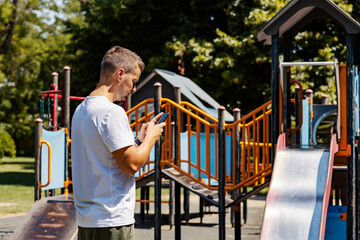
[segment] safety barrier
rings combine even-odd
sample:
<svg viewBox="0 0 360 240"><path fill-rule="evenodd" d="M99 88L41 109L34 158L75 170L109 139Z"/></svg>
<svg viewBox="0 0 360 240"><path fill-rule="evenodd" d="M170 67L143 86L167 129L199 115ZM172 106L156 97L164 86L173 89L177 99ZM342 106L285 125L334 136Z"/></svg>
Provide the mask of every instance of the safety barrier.
<svg viewBox="0 0 360 240"><path fill-rule="evenodd" d="M188 102L180 101L179 104L167 98L160 98L161 111L169 113L162 141L161 160L161 167L170 166L207 188L216 190L219 179L218 175L218 120L212 116ZM265 104L234 123L225 124L224 128L225 134L225 165L226 179L225 190L233 190L240 187L253 186L263 182L265 177L271 173L270 152L271 145L270 140L269 131L271 111L271 100ZM142 123L150 121L154 114L153 105L154 99L147 99L130 109L127 113L131 122L130 126L136 135L140 129ZM141 179L154 171L154 152L152 149L149 159L137 175L137 181ZM236 160L236 148L240 149L240 166L241 170L240 177L240 181L236 180L236 168L239 164ZM179 164L174 163L175 153L175 147L180 154ZM174 126L176 120L178 127L176 134ZM175 146L175 136L179 144ZM176 113L177 119L173 118ZM237 130L240 134L236 135Z"/></svg>
<svg viewBox="0 0 360 240"><path fill-rule="evenodd" d="M258 184L259 180L263 183L266 176L271 174L270 151L271 145L269 127L270 129L271 105L271 101L269 101L237 121L233 123L225 125L225 130L232 135L235 135L236 131L240 131L240 166L241 171L240 174L241 178L239 183L236 182L236 174L232 175L231 181L226 183L226 188L232 190L240 187L244 187ZM232 156L232 169L235 174L236 169L236 158ZM233 147L232 155L235 156L236 140L234 137L231 143Z"/></svg>

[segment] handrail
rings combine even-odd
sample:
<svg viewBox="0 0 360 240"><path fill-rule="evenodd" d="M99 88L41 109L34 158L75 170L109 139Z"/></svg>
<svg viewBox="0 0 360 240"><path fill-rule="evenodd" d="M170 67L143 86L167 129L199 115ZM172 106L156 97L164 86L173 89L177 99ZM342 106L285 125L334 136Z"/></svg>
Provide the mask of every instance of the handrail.
<svg viewBox="0 0 360 240"><path fill-rule="evenodd" d="M183 101L182 102L181 100L180 105L184 105L190 107L196 111L209 118L216 123L219 121L217 120L219 119L215 118L201 109L187 102Z"/></svg>
<svg viewBox="0 0 360 240"><path fill-rule="evenodd" d="M181 104L183 104L189 106L190 106L190 104L186 102L181 101L180 104L178 104L175 102L171 100L166 98L162 98L161 101L161 103L169 103L173 106L194 118L196 120L198 120L202 123L209 126L213 125L215 125L203 119L189 110L181 106ZM209 118L217 120L216 121L216 123L218 122L217 119L213 118L212 116L205 112L199 109L202 115L203 115ZM195 109L197 108L195 106L191 106Z"/></svg>
<svg viewBox="0 0 360 240"><path fill-rule="evenodd" d="M46 187L50 184L51 180L51 147L49 143L49 142L46 141L41 138L40 137L39 146L42 147L42 143L46 144L48 148L48 182L44 185L41 184L41 179L40 182L39 187L41 191L41 188Z"/></svg>
<svg viewBox="0 0 360 240"><path fill-rule="evenodd" d="M150 98L151 99L146 99L141 102L127 111L126 112L128 115L134 111L140 108L141 107L146 103L153 103L154 101L154 100Z"/></svg>
<svg viewBox="0 0 360 240"><path fill-rule="evenodd" d="M226 124L226 126L232 127L234 125L239 124L245 119L252 117L254 114L255 113L259 112L265 108L266 108L273 103L272 102L270 99L269 101L265 103L259 107L247 114L237 121L234 122L230 124ZM272 110L267 110L270 111Z"/></svg>
<svg viewBox="0 0 360 240"><path fill-rule="evenodd" d="M165 164L171 166L200 184L209 189L215 190L219 187L210 184L214 181L219 181L218 176L218 154L217 150L218 140L217 136L218 132L218 120L212 116L188 102L182 101L179 104L172 100L167 98L160 98L160 104L162 111L169 112L169 116L164 131L161 154L161 168L165 167ZM243 117L239 120L233 123L224 124L224 129L227 135L240 131L241 140L238 141L241 153L241 169L240 182L236 182L234 177L235 169L234 151L231 158L227 157L226 164L230 164L232 173L231 178L227 178L225 185L225 190L233 190L240 187L255 186L264 182L266 177L271 173L270 153L269 152L272 145L270 141L270 136L268 132L268 127L271 120L271 100ZM153 99L147 99L138 104L127 112L128 115L133 114L131 119L136 120L129 126L137 131L141 123L149 121L150 117L154 115L154 111L148 112L148 103L152 103ZM179 165L174 165L174 158L172 146L174 132L171 128L170 120L177 121L179 126L177 135L179 144L180 142L180 133L186 133L186 140L177 146L179 154L184 147L189 149L185 155L181 155L179 161ZM137 181L154 171L153 162L148 160L145 165L145 167L140 170ZM231 144L232 152L236 147L233 135L231 141L225 145ZM173 115L174 111L178 111L178 118L173 120ZM145 107L145 109L140 111L140 107ZM138 114L142 114L141 118Z"/></svg>

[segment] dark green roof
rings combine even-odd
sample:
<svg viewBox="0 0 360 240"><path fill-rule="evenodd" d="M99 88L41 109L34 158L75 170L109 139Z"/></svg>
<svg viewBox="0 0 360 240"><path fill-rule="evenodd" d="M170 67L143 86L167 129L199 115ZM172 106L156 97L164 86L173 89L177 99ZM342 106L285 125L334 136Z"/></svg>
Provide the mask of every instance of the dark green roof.
<svg viewBox="0 0 360 240"><path fill-rule="evenodd" d="M278 32L281 37L285 32L294 35L304 27L315 19L322 18L327 18L331 19L344 29L345 32L349 34L360 34L360 24L347 13L330 0L292 0L283 8L269 21L261 28L257 35L257 39L260 41L264 41L264 44L269 45L271 44L271 36Z"/></svg>

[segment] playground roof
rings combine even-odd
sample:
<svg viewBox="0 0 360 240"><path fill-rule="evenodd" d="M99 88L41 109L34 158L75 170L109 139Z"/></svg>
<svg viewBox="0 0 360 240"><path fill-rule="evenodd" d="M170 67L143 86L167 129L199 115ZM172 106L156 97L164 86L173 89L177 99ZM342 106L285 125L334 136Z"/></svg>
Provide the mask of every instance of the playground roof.
<svg viewBox="0 0 360 240"><path fill-rule="evenodd" d="M322 18L330 18L338 24L349 34L356 34L360 33L360 24L334 3L330 0L292 0L283 8L269 21L261 28L257 35L257 39L260 41L264 41L264 44L269 45L271 44L271 36L279 32L279 36L281 36L285 33L295 34L315 19Z"/></svg>
<svg viewBox="0 0 360 240"><path fill-rule="evenodd" d="M190 79L188 78L166 70L159 69L155 69L152 73L143 80L137 87L137 91L132 94L132 106L149 97L152 97L153 97L153 84L156 82L160 82L163 87L162 92L162 96L167 98L174 99L174 86L180 86L182 100L190 102L202 110L214 117L218 119L218 114L217 109L221 105L217 102L208 94L201 88ZM233 116L227 111L225 111L225 121L233 121ZM151 92L151 96L148 93ZM142 99L139 99L140 95Z"/></svg>

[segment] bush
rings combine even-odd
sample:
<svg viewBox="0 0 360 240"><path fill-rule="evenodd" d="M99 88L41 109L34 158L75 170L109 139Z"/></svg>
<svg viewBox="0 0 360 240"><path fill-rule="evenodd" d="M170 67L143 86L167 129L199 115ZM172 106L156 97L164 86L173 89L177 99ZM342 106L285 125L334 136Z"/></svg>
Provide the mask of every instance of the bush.
<svg viewBox="0 0 360 240"><path fill-rule="evenodd" d="M8 132L4 130L0 130L0 162L1 164L1 160L5 155L10 157L13 158L16 156L16 150L15 143L11 136Z"/></svg>

